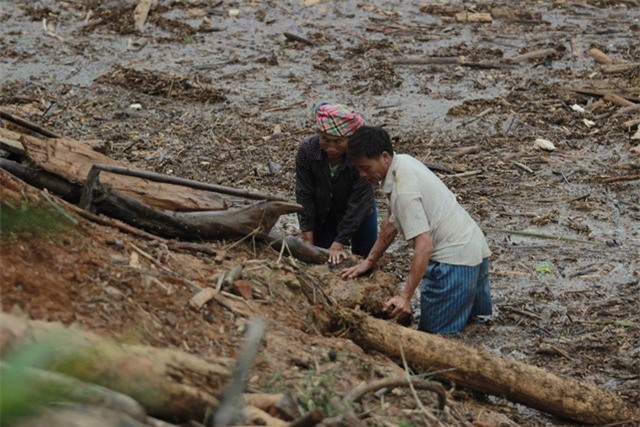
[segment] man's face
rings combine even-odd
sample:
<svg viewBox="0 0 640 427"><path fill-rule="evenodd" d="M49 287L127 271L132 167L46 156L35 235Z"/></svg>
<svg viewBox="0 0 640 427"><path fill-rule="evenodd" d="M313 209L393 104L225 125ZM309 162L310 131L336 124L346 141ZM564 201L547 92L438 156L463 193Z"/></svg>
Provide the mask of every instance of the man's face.
<svg viewBox="0 0 640 427"><path fill-rule="evenodd" d="M387 152L383 152L378 158L369 158L365 156L359 157L352 159L352 162L358 170L360 177L371 184L376 185L383 181L391 163L392 157Z"/></svg>

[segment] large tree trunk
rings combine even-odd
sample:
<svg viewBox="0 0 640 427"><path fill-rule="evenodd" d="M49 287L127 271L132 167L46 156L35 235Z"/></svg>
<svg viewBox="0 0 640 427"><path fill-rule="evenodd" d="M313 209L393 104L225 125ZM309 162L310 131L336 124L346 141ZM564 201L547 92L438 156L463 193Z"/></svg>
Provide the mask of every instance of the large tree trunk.
<svg viewBox="0 0 640 427"><path fill-rule="evenodd" d="M636 419L640 418L640 410L629 406L614 393L599 388L594 384L561 377L537 367L506 359L443 337L403 327L391 322L373 318L360 312L343 309L333 312L334 321L346 327L352 339L362 347L378 351L398 359L402 358L401 347L408 363L417 368L434 371L453 369L440 376L454 381L459 385L490 394L504 397L512 401L564 418L587 424L604 424Z"/></svg>
<svg viewBox="0 0 640 427"><path fill-rule="evenodd" d="M122 344L106 340L92 333L65 327L61 324L26 320L4 313L0 313L0 353L5 360L16 349L28 350L29 346L46 350L46 366L39 366L45 369L63 373L86 382L94 383L130 396L142 404L149 414L160 418L180 420L202 420L207 410L216 407L218 403L216 396L221 395L223 387L230 375L231 360L223 358L206 361L178 350L156 348L140 345Z"/></svg>
<svg viewBox="0 0 640 427"><path fill-rule="evenodd" d="M179 211L209 211L227 209L224 200L220 195L213 192L195 189L177 185L157 182L118 174L105 173L100 176L101 182L106 186L114 189L156 208ZM29 159L41 168L75 183L84 183L93 165L98 164L123 165L123 164L93 150L89 145L66 138L52 139L43 139L22 135L20 139Z"/></svg>
<svg viewBox="0 0 640 427"><path fill-rule="evenodd" d="M296 212L301 207L294 203L274 201L261 202L242 208L219 211L177 212L158 209L117 191L97 191L101 193L95 197L94 207L101 213L163 237L202 241L229 238L243 237L252 233L259 239L264 239L282 214ZM59 176L45 171L38 171L12 161L0 158L0 167L31 185L51 192L74 204L78 202L81 191L80 186L67 181Z"/></svg>

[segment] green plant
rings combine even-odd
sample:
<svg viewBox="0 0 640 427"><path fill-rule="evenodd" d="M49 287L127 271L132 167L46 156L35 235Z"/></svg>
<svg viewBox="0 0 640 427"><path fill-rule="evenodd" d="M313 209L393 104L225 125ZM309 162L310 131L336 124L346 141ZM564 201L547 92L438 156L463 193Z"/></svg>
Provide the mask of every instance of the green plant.
<svg viewBox="0 0 640 427"><path fill-rule="evenodd" d="M339 367L335 367L319 375L318 373L310 370L307 375L305 388L300 391L301 405L306 411L310 411L316 408L321 408L325 410L326 414L330 417L334 415L332 406L329 402L335 393L334 381Z"/></svg>
<svg viewBox="0 0 640 427"><path fill-rule="evenodd" d="M0 204L0 235L5 236L11 234L17 234L30 233L36 235L49 235L61 233L68 229L70 222L61 214L54 210L27 204L17 207L4 202Z"/></svg>
<svg viewBox="0 0 640 427"><path fill-rule="evenodd" d="M182 34L181 37L181 42L184 44L192 44L195 42L194 37L188 34Z"/></svg>

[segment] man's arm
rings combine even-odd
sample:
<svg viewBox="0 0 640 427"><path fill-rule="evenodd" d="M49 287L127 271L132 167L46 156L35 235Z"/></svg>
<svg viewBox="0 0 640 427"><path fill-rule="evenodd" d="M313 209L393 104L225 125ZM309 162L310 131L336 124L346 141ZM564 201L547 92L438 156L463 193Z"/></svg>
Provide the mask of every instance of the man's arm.
<svg viewBox="0 0 640 427"><path fill-rule="evenodd" d="M391 310L390 317L394 318L411 313L411 306L410 301L416 289L420 283L425 272L429 261L434 249L430 232L424 232L413 238L414 251L408 278L400 294L387 301L383 308L384 312Z"/></svg>
<svg viewBox="0 0 640 427"><path fill-rule="evenodd" d="M393 225L390 220L390 212L388 212L381 225L380 232L367 258L357 265L356 266L344 269L341 273L341 277L346 278L354 278L370 270L382 256L394 240L398 233L398 230Z"/></svg>

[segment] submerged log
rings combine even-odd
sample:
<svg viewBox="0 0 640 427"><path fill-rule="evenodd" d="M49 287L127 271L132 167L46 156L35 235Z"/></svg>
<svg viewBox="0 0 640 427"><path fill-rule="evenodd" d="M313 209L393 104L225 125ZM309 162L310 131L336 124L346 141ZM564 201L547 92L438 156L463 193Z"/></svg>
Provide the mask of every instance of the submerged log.
<svg viewBox="0 0 640 427"><path fill-rule="evenodd" d="M0 353L4 359L10 357L11 353L34 345L46 350L47 364L41 368L65 374L86 382L94 383L130 396L141 404L151 416L180 420L203 419L207 410L217 407L218 402L215 396L219 396L230 374L231 361L227 359L204 360L178 350L157 348L141 345L124 344L110 341L88 332L73 328L68 328L61 324L22 319L5 313L0 313Z"/></svg>
<svg viewBox="0 0 640 427"><path fill-rule="evenodd" d="M401 347L408 364L423 370L451 370L439 376L454 381L463 387L506 398L512 401L564 418L587 424L605 424L632 420L640 417L640 409L629 406L618 396L591 383L557 376L540 368L500 357L478 348L473 348L452 340L400 326L395 323L373 318L357 311L342 309L333 312L334 321L345 327L352 340L364 348L378 351L398 359L402 358Z"/></svg>

